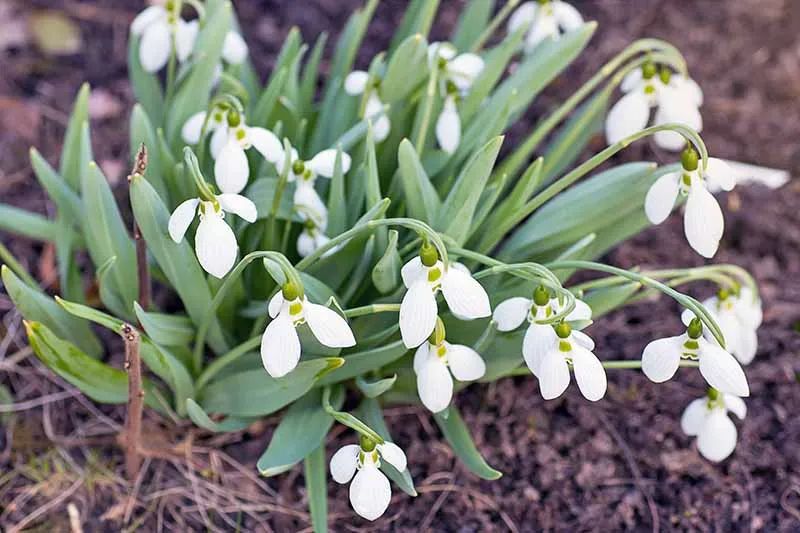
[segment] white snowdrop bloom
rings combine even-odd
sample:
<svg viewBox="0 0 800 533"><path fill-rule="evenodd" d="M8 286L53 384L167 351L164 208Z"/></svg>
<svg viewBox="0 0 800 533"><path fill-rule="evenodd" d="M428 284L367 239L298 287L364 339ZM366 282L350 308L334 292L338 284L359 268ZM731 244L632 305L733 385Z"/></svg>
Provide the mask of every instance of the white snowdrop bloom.
<svg viewBox="0 0 800 533"><path fill-rule="evenodd" d="M365 90L368 91L363 117L370 120L372 124L372 129L375 142L380 143L388 137L391 129L391 123L389 118L383 111L384 105L380 98L376 87L369 87L369 75L366 71L352 71L345 79L344 88L346 93L355 96L363 94Z"/></svg>
<svg viewBox="0 0 800 533"><path fill-rule="evenodd" d="M538 364L537 373L542 397L547 400L559 397L566 389L570 381L569 365L572 366L579 389L584 397L591 401L598 401L605 395L607 388L607 380L605 370L597 357L593 354L594 343L588 335L572 329L567 322L560 322L554 329L557 339L542 356Z"/></svg>
<svg viewBox="0 0 800 533"><path fill-rule="evenodd" d="M688 242L692 248L704 257L710 258L715 255L724 231L724 218L719 204L709 189L709 185L713 184L728 192L735 187L735 181L727 164L720 159L709 158L706 170L699 169L698 154L691 148L687 148L682 155L683 170L679 172L667 173L656 180L650 188L645 199L645 211L648 218L653 224L659 224L667 218L680 195L687 198L684 214L684 231Z"/></svg>
<svg viewBox="0 0 800 533"><path fill-rule="evenodd" d="M301 355L301 344L296 328L303 323L307 323L313 335L321 344L333 348L352 347L357 343L345 318L326 306L309 302L302 290L289 283L270 300L268 307L269 316L273 319L267 326L262 337L260 351L264 367L272 377L278 378L287 374L297 366Z"/></svg>
<svg viewBox="0 0 800 533"><path fill-rule="evenodd" d="M564 33L575 30L583 25L584 21L580 13L571 5L561 0L551 0L543 2L525 2L517 8L510 18L508 24L508 32L512 33L524 26L529 26L525 39L525 49L526 53L530 52L542 41L546 39L558 39Z"/></svg>
<svg viewBox="0 0 800 533"><path fill-rule="evenodd" d="M642 370L651 381L659 383L669 380L676 372L682 359L698 361L700 373L710 386L722 392L741 397L749 396L749 388L746 377L740 365L733 356L714 342L710 342L703 337L703 325L698 319L694 318L683 335L659 339L650 342L645 348L642 355Z"/></svg>
<svg viewBox="0 0 800 533"><path fill-rule="evenodd" d="M685 409L681 418L681 427L684 433L690 436L697 436L697 445L699 451L706 459L717 462L724 460L732 453L735 448L737 440L737 430L728 413L734 413L741 421L745 418L747 409L743 400L735 395L721 393L711 388L708 396L694 400Z"/></svg>
<svg viewBox="0 0 800 533"><path fill-rule="evenodd" d="M301 257L306 257L330 241L326 234L328 219L327 210L324 206L318 206L315 208L295 205L295 207L300 215L304 220L304 227L299 236L297 242L297 251ZM330 255L339 249L339 246L335 246L326 252L323 257ZM311 189L316 197L316 192Z"/></svg>
<svg viewBox="0 0 800 533"><path fill-rule="evenodd" d="M223 43L222 58L225 63L233 65L238 65L244 62L248 54L248 47L242 36L238 32L231 30L226 35Z"/></svg>
<svg viewBox="0 0 800 533"><path fill-rule="evenodd" d="M179 15L180 2L168 1L166 7L156 5L148 7L138 14L131 24L131 33L141 38L139 45L139 60L145 71L152 73L157 72L167 64L171 53L174 39L176 57L181 62L186 61L190 55L199 29L198 22L194 20L190 22L184 21Z"/></svg>
<svg viewBox="0 0 800 533"><path fill-rule="evenodd" d="M454 153L460 143L461 135L461 130L460 119L457 108L454 95L448 95L445 99L443 106L436 123L436 138L442 150L449 154Z"/></svg>
<svg viewBox="0 0 800 533"><path fill-rule="evenodd" d="M402 300L399 316L401 335L405 345L409 348L417 347L427 339L435 328L438 312L436 293L440 290L452 313L459 319L468 320L490 316L491 310L488 295L482 286L469 273L465 268L453 264L446 266L439 260L437 251L430 245L421 250L420 256L414 257L401 268L401 276L407 291Z"/></svg>
<svg viewBox="0 0 800 533"><path fill-rule="evenodd" d="M184 142L190 145L195 145L199 143L201 136L204 123L208 133L212 133L220 128L227 127L227 123L226 119L227 113L224 109L215 108L212 112L206 124L207 111L202 111L198 112L189 117L182 127L181 132L181 136Z"/></svg>
<svg viewBox="0 0 800 533"><path fill-rule="evenodd" d="M351 481L349 492L350 502L356 513L368 520L373 521L383 515L391 501L391 490L388 478L380 469L381 461L386 461L401 473L407 469L407 460L403 451L396 444L386 441L382 444L376 444L370 439L362 436L360 444L345 445L332 456L330 463L330 469L333 480L340 484L345 484Z"/></svg>
<svg viewBox="0 0 800 533"><path fill-rule="evenodd" d="M653 124L681 123L699 132L702 128L702 119L699 109L703 98L701 88L692 80L679 75L674 75L664 67L658 74L654 64L647 63L641 68L630 72L624 79L620 87L625 94L609 111L605 125L607 141L612 144L645 128L650 120L650 109L656 108ZM655 143L665 149L677 151L683 147L685 142L680 134L670 131L655 133Z"/></svg>
<svg viewBox="0 0 800 533"><path fill-rule="evenodd" d="M417 390L422 403L432 412L437 413L447 408L451 401L453 393L453 377L459 381L473 381L482 378L486 371L486 365L480 354L470 347L463 345L451 344L443 340L437 343L426 341L416 350L413 362L413 368L417 376Z"/></svg>
<svg viewBox="0 0 800 533"><path fill-rule="evenodd" d="M225 193L214 197L214 201L207 201L196 198L186 200L177 207L169 219L168 230L171 237L176 243L181 242L188 228L197 213L200 219L195 236L195 250L198 260L205 271L218 278L224 277L234 265L239 250L235 235L224 219L225 213L234 213L252 224L257 218L257 210L255 204L246 197L236 194Z"/></svg>
<svg viewBox="0 0 800 533"><path fill-rule="evenodd" d="M711 314L721 329L729 352L737 358L742 364L747 365L754 359L758 347L757 330L762 320L762 313L761 302L757 295L748 287L741 287L738 294L727 290L720 290L717 295L702 302ZM693 313L688 309L683 312L682 317L684 324L688 325L694 317ZM704 337L710 342L717 342L706 330Z"/></svg>

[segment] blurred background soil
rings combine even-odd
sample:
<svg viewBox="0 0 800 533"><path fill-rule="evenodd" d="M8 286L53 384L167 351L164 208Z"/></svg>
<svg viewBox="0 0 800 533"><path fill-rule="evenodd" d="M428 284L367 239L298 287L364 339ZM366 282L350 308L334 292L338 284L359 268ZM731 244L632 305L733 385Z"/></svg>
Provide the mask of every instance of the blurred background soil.
<svg viewBox="0 0 800 533"><path fill-rule="evenodd" d="M506 474L498 482L481 481L460 466L426 412L417 408L389 408L386 415L396 441L405 449L420 495L414 500L396 491L387 515L372 525L358 518L348 508L346 487L328 484L333 531L651 531L800 531L800 182L796 178L778 190L746 185L723 197L727 231L715 262L732 262L753 271L760 284L766 311L757 359L747 370L751 390L747 418L739 424L739 443L733 456L719 465L703 460L678 425L683 408L705 390L698 372L684 371L673 381L656 387L635 371L611 373L606 399L589 405L572 386L559 400L543 402L534 379L516 378L467 389L456 399L487 461ZM134 487L125 483L114 436L122 420L121 409L95 406L43 368L25 347L20 318L5 294L0 293L0 382L12 393L16 408L0 410L0 527L8 531L89 531L134 530L198 530L296 531L310 528L300 467L276 478L258 479L254 466L275 425L261 422L240 433L213 437L187 428L168 429L161 421L149 417L148 439L176 444L164 458L151 458ZM525 131L614 54L636 37L660 37L671 41L685 53L691 74L705 90L703 135L712 155L800 172L800 3L793 0L594 0L573 3L600 26L586 51L542 96L506 142ZM4 0L0 12L0 201L47 213L54 211L28 168L28 146L35 145L52 163L57 160L71 101L84 79L93 86L90 108L95 156L124 202L128 159L127 117L133 102L125 68L127 26L143 5L138 1ZM327 30L334 39L358 0L235 1L254 60L262 77L268 72L287 31L296 24L307 41ZM662 299L635 305L609 315L590 328L601 358L638 358L647 340L680 332L677 305ZM611 252L605 260L621 267L677 267L704 263L685 243L679 214L649 230ZM384 0L369 30L357 66L365 68L373 54L386 47L406 2ZM52 248L3 234L0 238L46 286L54 282ZM644 142L627 150L619 159L672 162L673 157ZM461 2L445 1L432 35L444 39L455 22ZM337 429L327 444L329 454L350 437ZM597 137L592 148L602 148L604 139Z"/></svg>

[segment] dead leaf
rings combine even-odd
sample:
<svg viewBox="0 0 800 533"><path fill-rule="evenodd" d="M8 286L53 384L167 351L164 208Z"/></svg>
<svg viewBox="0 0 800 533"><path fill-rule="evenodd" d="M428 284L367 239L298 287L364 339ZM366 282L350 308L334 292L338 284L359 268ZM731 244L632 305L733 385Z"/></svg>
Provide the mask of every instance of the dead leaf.
<svg viewBox="0 0 800 533"><path fill-rule="evenodd" d="M15 98L0 96L0 129L5 132L11 133L31 143L37 141L38 137L38 128L41 120L41 116L36 106L29 104L23 100Z"/></svg>
<svg viewBox="0 0 800 533"><path fill-rule="evenodd" d="M35 42L42 52L46 54L59 56L76 54L82 46L82 38L79 26L73 21L61 12L53 10L41 10L30 14L29 25Z"/></svg>

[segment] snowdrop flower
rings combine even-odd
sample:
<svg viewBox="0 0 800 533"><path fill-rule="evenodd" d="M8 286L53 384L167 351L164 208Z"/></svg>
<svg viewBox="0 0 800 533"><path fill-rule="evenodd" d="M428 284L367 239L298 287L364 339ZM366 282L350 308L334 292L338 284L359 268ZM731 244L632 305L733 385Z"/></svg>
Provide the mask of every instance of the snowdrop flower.
<svg viewBox="0 0 800 533"><path fill-rule="evenodd" d="M730 169L724 161L714 158L709 158L707 167L704 171L699 168L698 153L690 147L683 151L681 159L683 168L682 172L668 173L656 180L650 188L645 199L645 211L648 218L653 224L660 224L668 217L679 195L687 197L684 216L684 230L687 240L692 248L704 257L710 258L715 255L724 231L724 218L719 204L709 190L709 185L714 184L727 191L732 190L735 185Z"/></svg>
<svg viewBox="0 0 800 533"><path fill-rule="evenodd" d="M244 62L248 54L248 47L242 36L238 32L231 30L226 35L223 43L222 56L222 60L229 65L238 65Z"/></svg>
<svg viewBox="0 0 800 533"><path fill-rule="evenodd" d="M483 70L485 61L477 55L471 53L457 54L457 49L450 43L435 42L430 44L428 48L428 57L430 69L440 69L440 92L444 99L443 108L437 120L435 132L438 144L448 154L454 153L460 143L461 133L461 124L456 104L457 100L468 93L474 82Z"/></svg>
<svg viewBox="0 0 800 533"><path fill-rule="evenodd" d="M369 75L366 71L352 71L345 79L344 88L346 93L353 96L360 95L367 91L367 98L363 114L363 118L371 120L373 133L375 142L381 142L387 138L390 132L391 124L389 117L383 111L383 104L379 97L377 86L369 86Z"/></svg>
<svg viewBox="0 0 800 533"><path fill-rule="evenodd" d="M225 212L234 213L250 223L255 222L257 215L256 205L246 197L236 194L225 193L216 196L211 200L196 198L186 200L177 207L169 219L168 230L171 237L176 243L180 243L196 214L201 218L195 236L195 250L198 260L205 271L218 278L224 277L234 265L239 250L235 235L230 227L224 220Z"/></svg>
<svg viewBox="0 0 800 533"><path fill-rule="evenodd" d="M304 220L304 227L297 239L297 251L301 257L306 257L331 240L326 235L328 219L327 210L323 205L317 210L303 206L297 211ZM330 255L336 251L339 247L335 247L323 254L323 257ZM318 198L315 191L312 193Z"/></svg>
<svg viewBox="0 0 800 533"><path fill-rule="evenodd" d="M710 342L703 338L703 326L699 319L693 318L684 334L673 337L658 339L650 342L645 348L642 355L642 370L651 381L659 383L669 380L677 371L681 359L698 360L700 373L710 386L722 392L741 397L749 396L749 389L746 377L740 365L732 355L715 343Z"/></svg>
<svg viewBox="0 0 800 533"><path fill-rule="evenodd" d="M742 399L734 395L721 393L712 388L707 396L693 401L686 408L681 418L681 429L689 436L697 436L697 445L700 452L706 459L717 462L724 460L733 452L737 441L737 430L727 413L732 412L742 421L746 415L746 405Z"/></svg>
<svg viewBox="0 0 800 533"><path fill-rule="evenodd" d="M437 317L437 325L430 339L422 344L416 351L413 362L413 369L417 376L417 390L423 404L432 412L436 413L442 411L448 407L451 401L453 393L453 378L462 381L473 381L482 378L486 371L486 365L480 355L472 348L464 345L450 344L444 339L445 335L443 323Z"/></svg>
<svg viewBox="0 0 800 533"><path fill-rule="evenodd" d="M608 142L612 144L645 128L649 121L651 108L657 108L653 122L656 125L674 122L681 123L699 132L702 128L702 119L699 110L703 97L702 92L697 83L686 77L673 75L668 69L663 67L658 75L655 64L647 62L639 69L634 70L624 78L620 88L626 94L611 108L606 119L605 129ZM655 133L655 143L665 149L676 151L682 148L684 141L681 135L672 131Z"/></svg>
<svg viewBox="0 0 800 533"><path fill-rule="evenodd" d="M268 307L269 316L273 319L266 328L262 337L260 351L263 365L271 377L278 378L287 374L297 366L301 355L301 344L296 328L307 322L313 336L322 344L332 348L352 347L357 343L346 320L336 312L326 306L312 303L306 298L301 288L289 281L270 301Z"/></svg>
<svg viewBox="0 0 800 533"><path fill-rule="evenodd" d="M356 513L368 520L373 521L383 515L391 501L391 490L388 478L380 470L381 460L386 461L400 472L406 471L407 461L405 454L396 444L386 441L380 445L367 437L361 436L360 444L345 445L332 456L330 463L330 469L333 480L340 484L345 484L351 481L349 492L350 502Z"/></svg>
<svg viewBox="0 0 800 533"><path fill-rule="evenodd" d="M199 29L198 20L188 22L180 18L181 2L177 0L168 0L164 6L155 5L148 7L138 14L131 24L131 33L141 38L139 45L139 60L145 71L152 73L157 72L167 64L171 53L174 39L175 53L178 60L182 62L187 60L191 53Z"/></svg>
<svg viewBox="0 0 800 533"><path fill-rule="evenodd" d="M744 365L750 364L755 356L757 349L757 330L762 320L761 302L757 295L748 287L740 287L738 293L723 289L718 291L717 295L702 302L712 315L722 331L729 351L734 356ZM686 326L691 322L693 315L690 310L685 310L681 317ZM712 335L705 332L706 339L710 342L716 342Z"/></svg>
<svg viewBox="0 0 800 533"><path fill-rule="evenodd" d="M546 39L558 39L562 34L576 29L583 25L584 21L580 13L571 5L561 0L548 0L536 2L530 1L524 3L518 7L509 19L508 30L510 34L524 26L529 26L525 40L525 52L529 53L541 42Z"/></svg>
<svg viewBox="0 0 800 533"><path fill-rule="evenodd" d="M407 291L402 300L399 316L401 335L406 347L415 348L424 342L434 330L438 315L436 294L440 289L453 315L460 319L469 320L490 316L491 310L488 295L480 284L470 274L466 268L457 263L446 266L439 259L438 253L432 245L426 243L421 248L420 255L410 260L401 268L401 276Z"/></svg>

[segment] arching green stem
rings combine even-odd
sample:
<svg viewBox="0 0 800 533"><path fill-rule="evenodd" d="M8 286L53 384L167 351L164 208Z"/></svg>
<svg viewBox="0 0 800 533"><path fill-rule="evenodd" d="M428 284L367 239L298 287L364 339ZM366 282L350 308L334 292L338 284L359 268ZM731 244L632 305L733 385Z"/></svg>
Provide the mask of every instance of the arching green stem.
<svg viewBox="0 0 800 533"><path fill-rule="evenodd" d="M470 52L475 53L479 53L486 41L492 36L497 29L510 14L513 9L519 4L520 0L509 0L493 18L472 46Z"/></svg>
<svg viewBox="0 0 800 533"><path fill-rule="evenodd" d="M345 317L351 318L384 312L399 312L400 308L400 304L372 304L364 306L348 309L344 311Z"/></svg>
<svg viewBox="0 0 800 533"><path fill-rule="evenodd" d="M242 356L258 348L261 341L261 334L251 338L239 345L235 347L225 354L217 358L206 367L199 376L195 384L195 388L199 393L209 381L224 368L237 360Z"/></svg>

